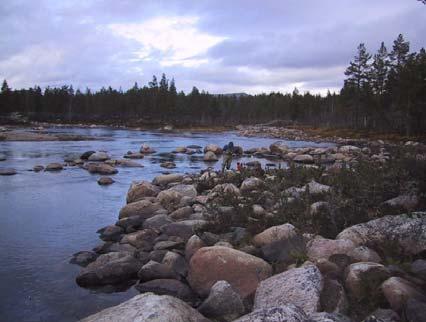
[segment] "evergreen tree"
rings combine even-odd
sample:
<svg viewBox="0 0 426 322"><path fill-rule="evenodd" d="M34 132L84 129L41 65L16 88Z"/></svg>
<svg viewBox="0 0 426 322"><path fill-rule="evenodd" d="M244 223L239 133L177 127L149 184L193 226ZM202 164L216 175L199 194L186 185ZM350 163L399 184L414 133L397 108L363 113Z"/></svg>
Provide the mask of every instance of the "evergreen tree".
<svg viewBox="0 0 426 322"><path fill-rule="evenodd" d="M154 74L151 82L149 82L149 87L152 89L157 89L158 87L157 77Z"/></svg>
<svg viewBox="0 0 426 322"><path fill-rule="evenodd" d="M409 42L404 40L403 34L399 34L393 45L393 49L390 55L390 57L393 67L398 68L399 68L406 62L408 53L409 53Z"/></svg>
<svg viewBox="0 0 426 322"><path fill-rule="evenodd" d="M355 111L354 120L354 124L355 128L358 128L359 124L360 113L362 96L363 92L368 92L369 83L371 74L371 67L369 63L371 56L367 51L365 46L362 42L357 48L357 54L351 62L344 74L349 77L345 81L345 87L351 88L355 95L354 95L353 99L355 103L354 106Z"/></svg>
<svg viewBox="0 0 426 322"><path fill-rule="evenodd" d="M372 87L375 94L382 95L384 91L387 78L389 70L389 65L387 49L384 44L384 42L382 42L380 47L378 51L374 56L372 66L371 76L372 80Z"/></svg>

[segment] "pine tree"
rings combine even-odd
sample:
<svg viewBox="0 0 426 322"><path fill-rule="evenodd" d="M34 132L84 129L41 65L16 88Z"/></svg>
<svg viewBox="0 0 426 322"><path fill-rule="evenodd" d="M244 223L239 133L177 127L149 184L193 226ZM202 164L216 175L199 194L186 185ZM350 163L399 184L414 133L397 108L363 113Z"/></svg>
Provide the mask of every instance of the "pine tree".
<svg viewBox="0 0 426 322"><path fill-rule="evenodd" d="M399 68L406 62L410 47L409 42L404 40L403 34L399 34L393 45L393 49L390 55L390 58L393 66L398 69Z"/></svg>
<svg viewBox="0 0 426 322"><path fill-rule="evenodd" d="M2 94L5 93L9 93L11 91L10 87L9 87L7 82L6 79L5 79L2 84L1 88L1 92Z"/></svg>
<svg viewBox="0 0 426 322"><path fill-rule="evenodd" d="M170 94L174 95L172 96L177 96L177 90L175 85L175 81L173 77L170 82L169 89Z"/></svg>
<svg viewBox="0 0 426 322"><path fill-rule="evenodd" d="M159 85L160 92L165 93L168 91L168 81L165 74L163 72Z"/></svg>
<svg viewBox="0 0 426 322"><path fill-rule="evenodd" d="M384 91L387 78L389 70L389 63L387 49L384 44L384 42L382 42L380 47L378 51L374 56L372 66L371 76L372 80L372 87L375 94L382 95Z"/></svg>
<svg viewBox="0 0 426 322"><path fill-rule="evenodd" d="M371 73L371 67L369 63L371 56L367 51L365 46L362 42L357 48L357 54L354 58L354 60L350 62L350 65L345 72L345 75L349 77L345 81L345 87L349 87L355 94L354 98L355 102L354 125L358 129L361 104L361 100L363 92L368 92L369 84ZM366 120L363 122L366 123Z"/></svg>
<svg viewBox="0 0 426 322"><path fill-rule="evenodd" d="M149 82L149 86L151 89L155 89L158 88L158 83L157 78L154 74L151 82Z"/></svg>

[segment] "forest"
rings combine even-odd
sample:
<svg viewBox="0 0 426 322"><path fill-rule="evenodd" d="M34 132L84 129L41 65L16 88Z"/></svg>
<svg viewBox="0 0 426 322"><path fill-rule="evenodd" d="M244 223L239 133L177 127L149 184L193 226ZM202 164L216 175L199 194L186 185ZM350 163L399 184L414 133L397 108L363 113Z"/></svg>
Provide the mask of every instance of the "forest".
<svg viewBox="0 0 426 322"><path fill-rule="evenodd" d="M38 86L26 89L11 89L5 79L0 93L0 115L3 121L11 115L20 115L28 120L71 123L81 122L134 125L155 125L169 123L178 126L230 125L263 123L275 120L280 120L288 123L316 126L349 128L357 130L366 130L400 133L404 135L412 135L426 132L426 52L424 48L417 52L410 52L410 45L400 33L389 50L382 41L376 53L370 54L363 43L358 46L356 53L345 72L346 78L340 93L329 93L324 96L307 92L301 93L296 87L292 93L273 92L268 94L250 95L246 94L224 95L213 95L194 87L190 93L178 92L173 77L170 81L164 73L159 81L154 75L152 81L142 87L135 83L133 87L125 91L104 87L97 91L75 89L71 86L53 87L42 88Z"/></svg>

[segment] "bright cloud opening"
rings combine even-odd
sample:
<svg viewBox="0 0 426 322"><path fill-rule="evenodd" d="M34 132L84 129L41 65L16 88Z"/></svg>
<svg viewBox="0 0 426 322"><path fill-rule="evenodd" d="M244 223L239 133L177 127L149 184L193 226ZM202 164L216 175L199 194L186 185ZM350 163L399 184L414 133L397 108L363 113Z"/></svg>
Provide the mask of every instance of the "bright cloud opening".
<svg viewBox="0 0 426 322"><path fill-rule="evenodd" d="M170 66L179 65L187 67L193 67L208 62L207 58L201 57L208 49L227 38L215 36L199 31L196 26L199 18L195 17L179 16L176 17L157 17L141 23L113 24L109 24L108 28L112 31L114 35L137 41L142 45L142 48L135 53L137 59L147 61L147 60L158 59L162 66Z"/></svg>

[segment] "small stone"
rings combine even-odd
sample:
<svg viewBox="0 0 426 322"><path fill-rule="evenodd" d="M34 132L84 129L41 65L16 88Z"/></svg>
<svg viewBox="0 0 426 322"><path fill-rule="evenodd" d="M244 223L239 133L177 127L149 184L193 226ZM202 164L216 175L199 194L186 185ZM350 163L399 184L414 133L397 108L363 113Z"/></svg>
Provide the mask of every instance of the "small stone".
<svg viewBox="0 0 426 322"><path fill-rule="evenodd" d="M99 185L109 185L115 182L111 177L102 176L104 177L100 177L97 182L98 182Z"/></svg>

